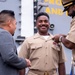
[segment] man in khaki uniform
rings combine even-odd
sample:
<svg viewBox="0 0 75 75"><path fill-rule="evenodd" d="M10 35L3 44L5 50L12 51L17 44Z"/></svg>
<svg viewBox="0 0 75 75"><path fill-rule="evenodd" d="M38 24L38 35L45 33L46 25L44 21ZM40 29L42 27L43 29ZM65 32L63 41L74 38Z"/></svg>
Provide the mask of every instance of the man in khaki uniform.
<svg viewBox="0 0 75 75"><path fill-rule="evenodd" d="M75 0L61 0L64 7L64 10L62 11L67 11L68 12L68 16L72 17L71 26L70 25L70 30L67 35L59 34L55 36L54 35L54 39L56 42L60 42L61 41L64 45L66 47L72 50L73 58L74 62L75 60Z"/></svg>
<svg viewBox="0 0 75 75"><path fill-rule="evenodd" d="M63 51L62 45L55 42L53 41L55 40L52 40L53 35L49 34L48 31L48 30L50 26L49 19L49 15L46 13L42 12L38 14L36 18L36 26L38 30L38 33L37 33L33 36L26 39L23 43L20 51L19 54L20 57L26 58L30 59L31 63L31 67L29 67L29 70L27 75L66 75L65 70L65 64L64 64L66 59L65 58L64 49ZM23 69L20 73L22 73L19 75L24 75L23 71L24 73Z"/></svg>

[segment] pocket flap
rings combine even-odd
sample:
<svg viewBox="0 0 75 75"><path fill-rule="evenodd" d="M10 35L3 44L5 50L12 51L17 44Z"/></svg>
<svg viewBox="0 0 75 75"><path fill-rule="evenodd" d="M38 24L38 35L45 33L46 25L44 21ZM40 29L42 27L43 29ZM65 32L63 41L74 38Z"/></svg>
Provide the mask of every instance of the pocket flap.
<svg viewBox="0 0 75 75"><path fill-rule="evenodd" d="M36 45L32 45L31 48L32 50L41 48L43 46L40 44Z"/></svg>
<svg viewBox="0 0 75 75"><path fill-rule="evenodd" d="M60 51L60 47L57 45L52 45L52 48L55 50Z"/></svg>

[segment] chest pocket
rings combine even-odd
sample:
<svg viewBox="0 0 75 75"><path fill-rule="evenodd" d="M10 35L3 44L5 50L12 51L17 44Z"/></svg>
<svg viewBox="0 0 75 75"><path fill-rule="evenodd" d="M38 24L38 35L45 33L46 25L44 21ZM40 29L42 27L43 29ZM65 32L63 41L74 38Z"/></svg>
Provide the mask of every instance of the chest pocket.
<svg viewBox="0 0 75 75"><path fill-rule="evenodd" d="M52 49L58 51L60 51L60 47L57 45L52 45Z"/></svg>
<svg viewBox="0 0 75 75"><path fill-rule="evenodd" d="M42 44L38 44L36 45L31 45L30 53L30 57L33 58L39 58L41 54L42 46Z"/></svg>
<svg viewBox="0 0 75 75"><path fill-rule="evenodd" d="M55 63L58 63L59 61L60 53L59 55L60 51L60 47L56 45L52 45L52 58L53 58Z"/></svg>
<svg viewBox="0 0 75 75"><path fill-rule="evenodd" d="M36 45L32 45L31 47L31 50L36 50L42 48L42 45L40 44Z"/></svg>

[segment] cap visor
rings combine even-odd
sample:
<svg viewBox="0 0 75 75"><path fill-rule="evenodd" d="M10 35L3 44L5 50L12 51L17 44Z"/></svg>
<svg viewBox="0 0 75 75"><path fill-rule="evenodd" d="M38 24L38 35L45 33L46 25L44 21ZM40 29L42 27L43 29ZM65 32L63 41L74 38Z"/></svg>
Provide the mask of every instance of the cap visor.
<svg viewBox="0 0 75 75"><path fill-rule="evenodd" d="M63 12L67 11L67 9L64 9Z"/></svg>

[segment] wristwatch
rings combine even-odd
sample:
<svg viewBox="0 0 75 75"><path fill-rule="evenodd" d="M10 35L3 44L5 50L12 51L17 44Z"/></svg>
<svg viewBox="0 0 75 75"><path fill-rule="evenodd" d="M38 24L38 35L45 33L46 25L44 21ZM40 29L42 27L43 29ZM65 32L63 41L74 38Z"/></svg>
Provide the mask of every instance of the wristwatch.
<svg viewBox="0 0 75 75"><path fill-rule="evenodd" d="M64 36L60 36L59 38L59 42L62 42L62 37Z"/></svg>

